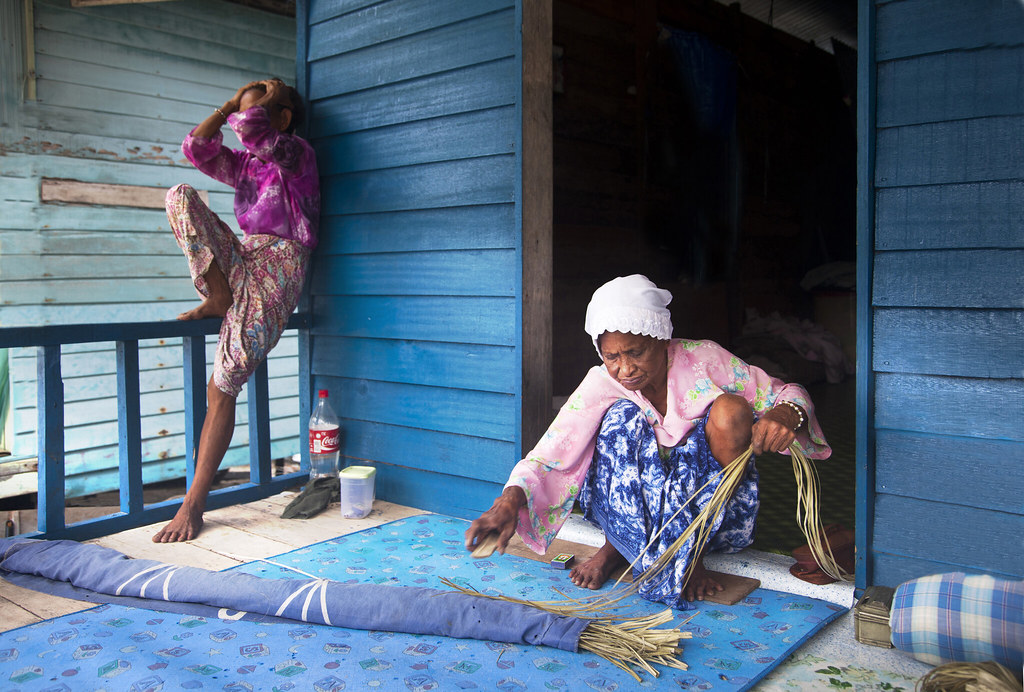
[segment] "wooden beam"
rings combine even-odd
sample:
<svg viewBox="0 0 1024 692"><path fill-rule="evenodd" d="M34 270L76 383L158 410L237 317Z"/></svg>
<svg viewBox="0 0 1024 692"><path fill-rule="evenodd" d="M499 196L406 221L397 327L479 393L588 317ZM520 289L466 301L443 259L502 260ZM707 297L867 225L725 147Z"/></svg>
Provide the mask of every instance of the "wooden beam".
<svg viewBox="0 0 1024 692"><path fill-rule="evenodd" d="M528 452L544 432L552 416L552 368L553 176L552 142L553 138L552 63L553 16L551 3L544 0L525 0L523 4L522 59L522 353L522 409L521 416L522 454Z"/></svg>
<svg viewBox="0 0 1024 692"><path fill-rule="evenodd" d="M40 201L44 203L62 203L158 209L164 209L167 188L118 184L98 183L66 179L42 178L40 186ZM203 189L199 194L204 203L209 205L209 193Z"/></svg>

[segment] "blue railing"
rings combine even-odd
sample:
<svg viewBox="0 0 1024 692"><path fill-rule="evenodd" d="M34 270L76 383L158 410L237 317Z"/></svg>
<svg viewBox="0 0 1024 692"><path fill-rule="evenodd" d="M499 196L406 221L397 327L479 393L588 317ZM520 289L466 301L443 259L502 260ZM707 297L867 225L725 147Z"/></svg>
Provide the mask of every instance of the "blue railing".
<svg viewBox="0 0 1024 692"><path fill-rule="evenodd" d="M206 336L219 333L220 319L207 320L0 328L0 348L37 347L38 460L37 531L21 534L32 538L85 540L172 518L182 502L181 498L145 505L143 495L139 354L139 340L181 337L184 387L186 486L191 488L195 465L195 454L206 411ZM64 425L64 402L60 352L63 345L114 341L116 345L120 496L120 512L68 525L65 520ZM250 482L210 492L206 505L208 510L261 499L296 485L308 476L308 457L303 453L300 471L273 477L270 446L269 385L265 360L248 381ZM308 344L309 314L293 314L286 328L299 330L299 370L300 392L309 391ZM300 396L300 422L309 419L309 397Z"/></svg>

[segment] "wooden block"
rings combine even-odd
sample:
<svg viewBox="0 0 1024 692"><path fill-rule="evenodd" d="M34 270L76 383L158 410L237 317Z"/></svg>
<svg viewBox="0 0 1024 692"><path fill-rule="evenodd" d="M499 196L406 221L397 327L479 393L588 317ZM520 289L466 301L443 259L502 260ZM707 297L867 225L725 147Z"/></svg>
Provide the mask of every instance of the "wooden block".
<svg viewBox="0 0 1024 692"><path fill-rule="evenodd" d="M491 532L482 539L479 540L471 555L474 559L482 559L490 557L494 552L498 544L499 536L498 532Z"/></svg>
<svg viewBox="0 0 1024 692"><path fill-rule="evenodd" d="M734 605L743 599L760 586L760 580L748 577L717 572L708 570L708 575L716 579L724 586L724 590L711 596L706 596L704 600L722 605Z"/></svg>

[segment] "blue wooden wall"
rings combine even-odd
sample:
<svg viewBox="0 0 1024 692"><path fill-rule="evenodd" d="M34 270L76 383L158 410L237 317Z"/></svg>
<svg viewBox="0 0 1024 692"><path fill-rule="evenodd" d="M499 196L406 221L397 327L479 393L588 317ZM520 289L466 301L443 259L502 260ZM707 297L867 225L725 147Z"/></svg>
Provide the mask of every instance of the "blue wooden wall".
<svg viewBox="0 0 1024 692"><path fill-rule="evenodd" d="M0 6L3 34L0 103L0 327L170 319L197 302L183 256L174 241L162 206L142 206L51 203L40 198L43 178L155 188L158 192L182 181L209 192L211 207L233 227L233 191L197 172L182 156L179 144L189 130L248 81L274 75L294 79L296 40L294 19L225 2L201 0L72 8L68 0L8 1ZM70 347L64 355L68 497L118 487L115 355L113 343ZM144 476L146 483L184 475L184 427L180 343L143 342L141 354ZM35 352L18 348L12 353L14 456L0 465L0 496L35 490ZM292 334L273 352L269 362L274 456L289 456L299 450L298 339ZM239 406L237 431L226 464L247 463L247 407ZM239 146L225 127L227 145Z"/></svg>
<svg viewBox="0 0 1024 692"><path fill-rule="evenodd" d="M873 100L871 142L874 162L869 181L874 189L865 241L872 244L871 325L861 325L872 332L873 419L867 411L874 457L873 499L867 492L867 528L871 535L866 584L896 585L916 576L949 571L987 572L998 576L1024 578L1024 225L1024 4L1016 0L872 0L861 16L873 25L861 49L872 51L861 74L863 97Z"/></svg>
<svg viewBox="0 0 1024 692"><path fill-rule="evenodd" d="M489 507L520 455L521 353L521 90L520 11L515 0L436 1L432 0L311 0L298 6L299 45L306 51L306 74L312 117L310 133L319 156L323 190L322 240L312 275L312 372L315 387L327 387L342 419L343 462L377 465L377 497L462 516L472 516Z"/></svg>

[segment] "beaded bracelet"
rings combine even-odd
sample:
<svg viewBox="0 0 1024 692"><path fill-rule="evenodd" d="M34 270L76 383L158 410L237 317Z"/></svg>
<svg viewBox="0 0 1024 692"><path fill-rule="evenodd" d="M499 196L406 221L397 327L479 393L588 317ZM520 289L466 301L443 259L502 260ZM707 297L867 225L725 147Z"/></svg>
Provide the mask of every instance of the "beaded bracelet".
<svg viewBox="0 0 1024 692"><path fill-rule="evenodd" d="M789 401L780 401L775 405L785 405L789 407L796 412L799 418L799 423L792 429L798 430L802 427L805 421L804 415L800 407L794 403Z"/></svg>
<svg viewBox="0 0 1024 692"><path fill-rule="evenodd" d="M215 110L226 122L227 118L227 117L219 107L216 107Z"/></svg>

